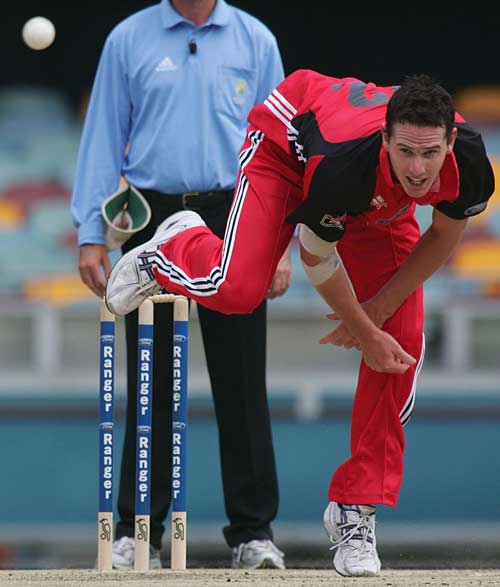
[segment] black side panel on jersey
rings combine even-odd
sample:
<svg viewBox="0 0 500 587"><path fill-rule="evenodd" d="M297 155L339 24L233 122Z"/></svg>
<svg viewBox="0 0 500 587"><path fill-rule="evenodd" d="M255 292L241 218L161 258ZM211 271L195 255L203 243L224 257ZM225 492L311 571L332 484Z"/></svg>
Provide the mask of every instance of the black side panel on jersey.
<svg viewBox="0 0 500 587"><path fill-rule="evenodd" d="M329 143L325 141L319 129L315 114L311 110L293 118L292 123L293 127L299 132L296 140L302 147L304 155L308 158L314 155L323 154L323 150L333 143ZM291 141L290 145L292 155L296 156L296 152L293 146L296 141Z"/></svg>
<svg viewBox="0 0 500 587"><path fill-rule="evenodd" d="M467 124L463 123L456 123L458 133L454 148L454 153L459 171L459 194L456 200L452 202L442 202L436 205L437 209L448 217L456 219L464 219L482 212L486 208L488 200L494 192L494 174L486 153L485 147L480 134Z"/></svg>
<svg viewBox="0 0 500 587"><path fill-rule="evenodd" d="M324 159L318 165L311 180L306 200L288 216L287 222L291 224L301 223L307 225L318 237L330 242L338 241L344 233L342 218L344 214L355 215L361 213L369 207L376 186L376 171L379 161L379 153L381 145L381 136L379 131L366 137L339 143L332 143L325 140L320 131L313 113L308 113L299 117L292 122L299 132L298 140L304 147L304 153L307 158L316 155L323 155Z"/></svg>

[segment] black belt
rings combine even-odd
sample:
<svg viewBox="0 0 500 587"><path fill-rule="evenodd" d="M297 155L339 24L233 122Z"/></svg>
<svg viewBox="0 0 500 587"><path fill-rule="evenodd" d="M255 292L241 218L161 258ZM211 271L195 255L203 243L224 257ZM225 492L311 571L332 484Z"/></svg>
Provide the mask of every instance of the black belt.
<svg viewBox="0 0 500 587"><path fill-rule="evenodd" d="M152 205L164 205L181 210L197 210L209 208L232 199L234 190L232 189L203 192L188 192L177 194L168 194L153 190L137 188Z"/></svg>

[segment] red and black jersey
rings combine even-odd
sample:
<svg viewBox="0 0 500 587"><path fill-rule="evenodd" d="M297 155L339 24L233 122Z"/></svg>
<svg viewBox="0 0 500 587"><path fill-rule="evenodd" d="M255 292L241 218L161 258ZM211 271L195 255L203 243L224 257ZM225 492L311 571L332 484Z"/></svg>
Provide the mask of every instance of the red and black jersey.
<svg viewBox="0 0 500 587"><path fill-rule="evenodd" d="M385 121L387 104L397 87L381 87L352 78L334 78L309 70L299 70L286 78L269 96L264 103L254 107L249 116L249 122L264 133L265 137L287 152L297 161L303 164L304 201L288 218L289 223L306 223L320 238L332 242L340 239L344 230L343 218L347 215L356 215L371 210L381 214L380 222L389 221L393 214L416 203L432 205L451 218L462 219L483 211L494 190L493 172L480 134L473 129L457 114L456 121L458 133L453 152L446 157L437 187L424 198L415 200L406 195L400 186L392 181L388 156L382 147L381 126ZM385 203L377 207L377 199Z"/></svg>

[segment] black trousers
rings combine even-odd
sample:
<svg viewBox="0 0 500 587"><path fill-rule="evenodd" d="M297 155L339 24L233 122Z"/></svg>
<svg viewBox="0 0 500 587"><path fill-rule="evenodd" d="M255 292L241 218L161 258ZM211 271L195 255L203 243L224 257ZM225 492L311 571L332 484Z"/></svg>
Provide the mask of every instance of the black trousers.
<svg viewBox="0 0 500 587"><path fill-rule="evenodd" d="M266 389L266 301L251 314L247 315L226 315L197 306L217 421L225 508L229 523L222 531L230 548L254 539L273 539L271 521L276 517L278 505L278 487ZM172 304L158 304L155 309L151 507L151 544L156 548L161 548L164 524L171 502L171 441L172 337ZM126 317L127 361L127 401L126 424L120 478L118 505L119 520L116 529L116 539L134 534L136 419L137 343L137 310ZM152 210L152 219L148 226L129 240L123 248L125 252L150 239L159 224L178 209L168 204L168 196L148 197ZM219 236L223 236L231 201L227 200L197 211L209 227ZM191 446L192 450L204 450L204 448ZM203 485L193 490L205 491Z"/></svg>

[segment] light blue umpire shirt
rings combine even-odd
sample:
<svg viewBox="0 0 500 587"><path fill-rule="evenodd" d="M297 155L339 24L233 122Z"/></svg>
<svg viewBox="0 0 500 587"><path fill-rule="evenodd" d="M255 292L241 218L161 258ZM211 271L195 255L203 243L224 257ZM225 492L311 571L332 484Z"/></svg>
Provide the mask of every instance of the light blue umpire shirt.
<svg viewBox="0 0 500 587"><path fill-rule="evenodd" d="M78 230L79 244L104 243L101 202L117 189L121 175L131 184L140 188L157 190L167 194L233 188L236 182L238 153L244 139L248 113L252 106L263 101L285 75L275 36L256 18L220 0L206 23L199 28L177 13L169 0L163 0L158 4L139 11L118 24L107 38L100 58L82 134L72 201L73 221Z"/></svg>

